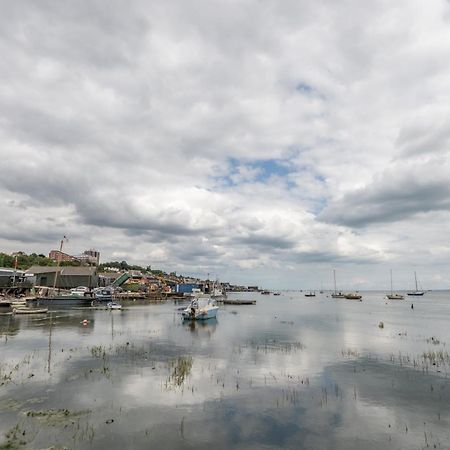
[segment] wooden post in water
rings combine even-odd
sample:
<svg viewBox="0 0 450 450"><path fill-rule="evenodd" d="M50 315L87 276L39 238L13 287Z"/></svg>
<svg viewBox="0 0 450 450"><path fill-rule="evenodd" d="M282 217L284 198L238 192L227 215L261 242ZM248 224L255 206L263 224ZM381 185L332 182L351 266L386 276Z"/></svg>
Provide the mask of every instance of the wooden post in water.
<svg viewBox="0 0 450 450"><path fill-rule="evenodd" d="M52 339L51 341L52 335L52 318L51 311L49 315L50 317L50 322L49 335L48 354L48 373L50 373L51 369L51 351Z"/></svg>

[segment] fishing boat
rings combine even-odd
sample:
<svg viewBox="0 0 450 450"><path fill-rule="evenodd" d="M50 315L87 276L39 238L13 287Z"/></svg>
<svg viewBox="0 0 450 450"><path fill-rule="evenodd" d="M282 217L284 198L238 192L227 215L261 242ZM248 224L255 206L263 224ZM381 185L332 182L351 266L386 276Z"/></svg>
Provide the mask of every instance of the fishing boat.
<svg viewBox="0 0 450 450"><path fill-rule="evenodd" d="M116 302L110 302L108 303L107 304L107 308L111 310L122 310L122 305Z"/></svg>
<svg viewBox="0 0 450 450"><path fill-rule="evenodd" d="M334 282L334 291L331 295L332 298L345 298L345 295L340 291L338 292L336 288L336 274L334 269L333 268Z"/></svg>
<svg viewBox="0 0 450 450"><path fill-rule="evenodd" d="M345 294L345 298L351 300L360 300L362 299L362 295L357 292L353 292L355 293L347 293Z"/></svg>
<svg viewBox="0 0 450 450"><path fill-rule="evenodd" d="M219 302L224 301L227 297L226 293L223 288L219 280L216 280L210 288L210 297Z"/></svg>
<svg viewBox="0 0 450 450"><path fill-rule="evenodd" d="M418 287L417 277L416 272L414 272L415 280L415 291L407 292L407 295L410 296L423 296L425 292L423 290L419 290Z"/></svg>
<svg viewBox="0 0 450 450"><path fill-rule="evenodd" d="M306 298L307 297L315 297L316 295L314 291L310 291L304 294Z"/></svg>
<svg viewBox="0 0 450 450"><path fill-rule="evenodd" d="M393 288L392 273L392 268L390 271L390 277L391 287L390 294L387 294L386 297L387 299L394 300L403 300L404 298L404 296L402 294L396 293L393 292Z"/></svg>
<svg viewBox="0 0 450 450"><path fill-rule="evenodd" d="M219 308L216 304L215 300L208 296L203 296L199 297L193 298L187 308L182 311L182 315L183 319L188 320L204 320L214 318L216 317Z"/></svg>
<svg viewBox="0 0 450 450"><path fill-rule="evenodd" d="M42 309L35 308L21 307L19 308L15 308L12 310L13 314L44 314L48 313L48 308L40 308Z"/></svg>

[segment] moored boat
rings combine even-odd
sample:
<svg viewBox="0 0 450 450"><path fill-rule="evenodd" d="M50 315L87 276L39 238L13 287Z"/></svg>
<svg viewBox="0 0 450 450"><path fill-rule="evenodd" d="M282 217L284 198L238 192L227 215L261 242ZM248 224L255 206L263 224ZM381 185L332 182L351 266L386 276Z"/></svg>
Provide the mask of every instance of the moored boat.
<svg viewBox="0 0 450 450"><path fill-rule="evenodd" d="M38 306L42 305L48 307L62 307L85 306L91 306L92 301L95 300L95 294L89 290L83 292L83 294L79 288L76 289L77 292L66 291L58 289L43 287L38 292L36 297L27 301L27 304L30 304Z"/></svg>
<svg viewBox="0 0 450 450"><path fill-rule="evenodd" d="M386 297L387 299L394 300L404 300L404 296L402 294L396 293L392 293L394 294L387 294Z"/></svg>
<svg viewBox="0 0 450 450"><path fill-rule="evenodd" d="M315 297L316 295L314 291L310 291L304 294L306 298L307 297Z"/></svg>
<svg viewBox="0 0 450 450"><path fill-rule="evenodd" d="M404 296L402 294L396 293L393 292L393 288L392 273L392 268L390 271L390 277L391 287L390 294L387 294L386 297L387 299L394 300L403 300L404 298Z"/></svg>
<svg viewBox="0 0 450 450"><path fill-rule="evenodd" d="M13 314L44 314L48 313L48 308L34 308L22 307L18 307L20 308L15 308L12 310Z"/></svg>
<svg viewBox="0 0 450 450"><path fill-rule="evenodd" d="M345 294L345 298L351 300L360 300L362 299L362 295L357 292L353 292L355 293L347 293Z"/></svg>
<svg viewBox="0 0 450 450"><path fill-rule="evenodd" d="M11 302L11 306L12 308L17 307L15 308L19 307L23 307L26 306L26 301L24 300L20 300L22 301L13 301Z"/></svg>
<svg viewBox="0 0 450 450"><path fill-rule="evenodd" d="M204 320L214 318L216 318L219 307L216 305L215 300L208 296L203 296L192 299L190 303L187 308L182 311L182 315L183 319L188 320Z"/></svg>
<svg viewBox="0 0 450 450"><path fill-rule="evenodd" d="M336 288L336 276L335 269L333 269L334 281L334 291L331 295L332 298L345 298L345 294L340 291L338 292Z"/></svg>
<svg viewBox="0 0 450 450"><path fill-rule="evenodd" d="M413 291L407 292L407 295L410 296L422 296L426 293L422 290L419 290L418 287L417 277L416 272L414 272L415 280L415 291Z"/></svg>
<svg viewBox="0 0 450 450"><path fill-rule="evenodd" d="M111 302L107 303L107 308L111 310L120 310L122 309L122 305L116 302Z"/></svg>

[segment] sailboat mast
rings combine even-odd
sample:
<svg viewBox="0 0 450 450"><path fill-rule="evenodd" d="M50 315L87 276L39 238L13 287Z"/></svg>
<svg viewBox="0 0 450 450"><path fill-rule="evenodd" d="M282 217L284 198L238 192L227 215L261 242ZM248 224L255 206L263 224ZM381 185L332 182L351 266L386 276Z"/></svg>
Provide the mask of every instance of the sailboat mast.
<svg viewBox="0 0 450 450"><path fill-rule="evenodd" d="M414 272L415 276L415 288L416 292L418 291L417 278L416 271Z"/></svg>
<svg viewBox="0 0 450 450"><path fill-rule="evenodd" d="M335 269L333 269L334 281L334 291L335 295L337 293L336 286L336 278Z"/></svg>
<svg viewBox="0 0 450 450"><path fill-rule="evenodd" d="M393 294L393 289L392 274L392 269L390 269L390 274L391 290L391 297Z"/></svg>
<svg viewBox="0 0 450 450"><path fill-rule="evenodd" d="M63 238L60 243L60 247L57 259L57 265L55 273L53 289L56 289L57 282L60 264L61 263L62 253L64 238Z"/></svg>

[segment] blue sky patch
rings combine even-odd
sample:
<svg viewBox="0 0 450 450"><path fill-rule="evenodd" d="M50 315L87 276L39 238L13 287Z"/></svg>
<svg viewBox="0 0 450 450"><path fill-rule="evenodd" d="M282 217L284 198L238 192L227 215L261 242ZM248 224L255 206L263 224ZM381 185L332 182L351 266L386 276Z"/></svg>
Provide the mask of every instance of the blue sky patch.
<svg viewBox="0 0 450 450"><path fill-rule="evenodd" d="M227 175L215 178L221 185L228 187L237 186L240 184L249 182L254 183L266 183L270 178L275 177L285 178L295 170L290 168L290 163L288 159L263 159L251 161L243 161L236 158L229 158L227 162L228 163L229 171ZM295 184L287 179L286 180L289 189L295 185ZM248 178L244 177L246 172L248 172ZM240 175L242 175L242 180L239 180Z"/></svg>

